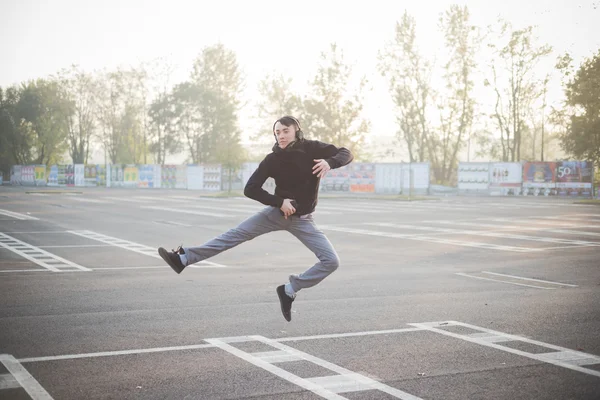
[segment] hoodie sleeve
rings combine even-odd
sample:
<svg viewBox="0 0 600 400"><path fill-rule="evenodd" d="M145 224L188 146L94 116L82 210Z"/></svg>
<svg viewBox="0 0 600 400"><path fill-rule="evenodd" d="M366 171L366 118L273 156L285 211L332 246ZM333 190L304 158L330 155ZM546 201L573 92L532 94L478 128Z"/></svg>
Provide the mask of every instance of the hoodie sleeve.
<svg viewBox="0 0 600 400"><path fill-rule="evenodd" d="M348 164L353 161L353 155L347 148L343 147L339 147L339 148L334 145L314 140L316 141L312 141L314 158L319 159L325 159L328 163L332 169L339 168Z"/></svg>
<svg viewBox="0 0 600 400"><path fill-rule="evenodd" d="M259 165L259 166L250 177L244 189L244 195L265 205L281 208L283 202L283 198L269 193L265 190L262 187L266 180L270 177L267 164L267 157Z"/></svg>

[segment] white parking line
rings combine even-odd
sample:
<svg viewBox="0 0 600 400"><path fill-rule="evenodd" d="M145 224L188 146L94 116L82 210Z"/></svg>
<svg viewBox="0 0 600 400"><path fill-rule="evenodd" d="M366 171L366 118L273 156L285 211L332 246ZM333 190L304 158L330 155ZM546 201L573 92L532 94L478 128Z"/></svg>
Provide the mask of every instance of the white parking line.
<svg viewBox="0 0 600 400"><path fill-rule="evenodd" d="M4 215L10 217L20 220L38 220L40 219L29 215L10 211L8 210L0 209L0 215Z"/></svg>
<svg viewBox="0 0 600 400"><path fill-rule="evenodd" d="M101 200L88 198L82 197L65 197L71 200L82 202L92 203L97 204L108 204L112 203L112 202Z"/></svg>
<svg viewBox="0 0 600 400"><path fill-rule="evenodd" d="M528 281L532 281L551 284L561 286L578 287L578 285L569 284L563 283L544 280L538 279L521 277L507 274L495 273L494 272L482 271L482 273L498 276L507 277L511 278L524 280Z"/></svg>
<svg viewBox="0 0 600 400"><path fill-rule="evenodd" d="M229 342L252 341L257 341L268 345L280 351L263 352L251 354L243 351L231 345L224 339L206 339L206 341L244 360L270 372L288 381L327 399L347 399L337 394L340 393L353 392L367 390L379 390L399 399L410 400L421 400L420 398L384 384L375 380L332 363L282 344L277 341L260 336L247 336L238 338L229 338ZM302 378L272 364L297 360L304 360L334 372L338 374L309 378Z"/></svg>
<svg viewBox="0 0 600 400"><path fill-rule="evenodd" d="M402 229L408 229L430 231L434 232L453 233L467 235L490 237L522 240L552 243L566 244L595 246L600 246L600 242L595 242L576 240L565 239L545 237L511 234L503 232L477 231L478 230L459 230L448 228L437 228L403 224L385 223L366 223L367 225L371 225Z"/></svg>
<svg viewBox="0 0 600 400"><path fill-rule="evenodd" d="M117 247L155 258L162 259L158 254L156 248L151 247L141 244L105 235L87 230L83 230L81 231L66 231L69 233L111 245ZM221 268L225 268L224 265L205 260L198 263L206 267Z"/></svg>
<svg viewBox="0 0 600 400"><path fill-rule="evenodd" d="M463 340L525 357L598 377L600 377L600 371L596 371L588 368L583 368L582 365L595 365L600 364L600 357L590 354L526 338L455 321L445 321L443 322L413 323L407 324L409 325ZM523 342L547 348L550 351L546 353L530 353L499 344L513 341ZM460 326L479 331L479 334L463 334L451 332L442 328L446 326ZM482 336L481 333L487 333L487 336Z"/></svg>
<svg viewBox="0 0 600 400"><path fill-rule="evenodd" d="M227 218L234 217L230 214L223 214L207 212L197 211L181 208L176 208L156 206L141 206L140 209L147 209L164 211L187 214L207 216L223 218Z"/></svg>
<svg viewBox="0 0 600 400"><path fill-rule="evenodd" d="M395 388L389 386L375 380L342 367L327 361L295 349L280 343L274 340L259 336L252 336L252 338L258 341L269 345L301 359L306 360L341 375L335 378L343 377L350 378L351 384L355 382L355 386L345 387L338 389L335 380L331 381L331 376L315 378L309 378L314 382L318 380L323 381L329 381L328 383L335 392L351 392L356 390L364 390L375 389L386 393L394 397L405 400L421 400L420 398Z"/></svg>
<svg viewBox="0 0 600 400"><path fill-rule="evenodd" d="M52 398L49 394L29 373L12 355L4 354L0 354L0 363L2 363L8 371L16 380L20 385L29 395L34 400L52 400Z"/></svg>
<svg viewBox="0 0 600 400"><path fill-rule="evenodd" d="M553 289L555 288L525 284L521 283L511 282L504 280L489 278L478 276L471 275L466 273L454 273L457 275L471 278L476 279L491 281L502 283L528 287L542 289Z"/></svg>
<svg viewBox="0 0 600 400"><path fill-rule="evenodd" d="M144 353L174 351L205 348L212 348L216 346L209 344L196 345L165 347L131 350L112 351L53 356L25 358L19 360L21 363L47 361L75 359L80 358L88 358L121 355L139 354ZM376 335L402 333L420 331L424 330L421 328L410 327L406 328L373 331L351 332L344 333L289 337L278 338L273 340L278 342L297 341L337 338ZM218 338L225 342L240 341L239 337L232 338ZM243 337L241 341L247 341L247 337Z"/></svg>
<svg viewBox="0 0 600 400"><path fill-rule="evenodd" d="M310 391L328 400L344 400L347 399L314 383L302 378L259 358L249 354L217 339L206 339L207 342L250 363L271 373L306 390Z"/></svg>
<svg viewBox="0 0 600 400"><path fill-rule="evenodd" d="M0 246L9 250L53 272L61 272L75 269L81 271L91 271L90 269L77 264L32 245L0 232Z"/></svg>
<svg viewBox="0 0 600 400"><path fill-rule="evenodd" d="M347 228L336 226L320 225L321 229L341 232L359 234L373 236L392 238L399 238L403 239L453 245L465 247L470 247L488 249L517 252L528 252L537 251L535 249L524 247L499 245L495 244L450 239L438 238L431 236L424 236L413 234L401 234L367 230L361 229Z"/></svg>

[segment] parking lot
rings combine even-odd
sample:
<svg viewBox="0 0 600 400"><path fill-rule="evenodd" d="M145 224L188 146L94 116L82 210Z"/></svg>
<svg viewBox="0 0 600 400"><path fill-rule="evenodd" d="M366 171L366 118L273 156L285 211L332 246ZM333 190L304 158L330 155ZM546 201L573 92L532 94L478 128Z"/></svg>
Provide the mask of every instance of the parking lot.
<svg viewBox="0 0 600 400"><path fill-rule="evenodd" d="M264 206L248 199L205 197L194 191L105 189L97 188L58 191L0 187L0 399L573 399L598 399L600 388L600 206L576 204L571 200L532 197L506 198L457 197L410 202L340 196L320 199L314 220L329 237L341 259L341 267L318 286L300 292L293 306L292 322L283 320L275 290L292 273L301 273L315 262L315 256L291 235L281 231L262 236L176 274L158 256L156 248L198 245L230 228Z"/></svg>

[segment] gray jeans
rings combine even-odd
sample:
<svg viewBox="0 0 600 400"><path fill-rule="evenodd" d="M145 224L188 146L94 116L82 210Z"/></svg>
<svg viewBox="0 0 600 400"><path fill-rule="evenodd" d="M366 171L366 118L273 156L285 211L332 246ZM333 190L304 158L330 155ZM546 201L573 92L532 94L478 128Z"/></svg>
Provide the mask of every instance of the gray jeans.
<svg viewBox="0 0 600 400"><path fill-rule="evenodd" d="M197 263L259 236L273 231L286 230L295 236L309 249L315 254L319 261L305 272L298 275L294 274L289 277L292 288L296 291L316 285L339 267L339 257L327 237L314 223L312 215L298 216L292 216L285 219L278 208L269 206L244 221L236 227L205 243L198 247L190 247L184 248L187 259L187 265Z"/></svg>

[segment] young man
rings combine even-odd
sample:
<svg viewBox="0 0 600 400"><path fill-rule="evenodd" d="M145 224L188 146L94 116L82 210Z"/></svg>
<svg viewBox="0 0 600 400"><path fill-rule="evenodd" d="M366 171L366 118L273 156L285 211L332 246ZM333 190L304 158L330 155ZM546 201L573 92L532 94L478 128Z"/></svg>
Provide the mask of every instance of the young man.
<svg viewBox="0 0 600 400"><path fill-rule="evenodd" d="M349 150L319 141L304 139L298 119L286 115L274 123L273 130L276 141L272 153L268 154L247 182L244 192L246 196L268 206L234 228L198 247L180 247L170 253L161 247L158 251L160 256L179 274L186 266L207 259L260 235L279 230L286 230L295 236L316 255L319 261L305 272L298 275L290 275L288 282L277 287L276 291L280 302L282 314L287 321L291 321L291 306L298 291L316 285L339 267L338 255L323 232L319 230L313 220L312 214L317 204L318 192L320 179L332 168L338 168L348 164L353 160L353 156ZM274 178L276 187L273 195L261 188L269 177Z"/></svg>

